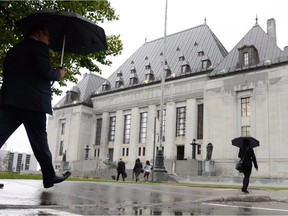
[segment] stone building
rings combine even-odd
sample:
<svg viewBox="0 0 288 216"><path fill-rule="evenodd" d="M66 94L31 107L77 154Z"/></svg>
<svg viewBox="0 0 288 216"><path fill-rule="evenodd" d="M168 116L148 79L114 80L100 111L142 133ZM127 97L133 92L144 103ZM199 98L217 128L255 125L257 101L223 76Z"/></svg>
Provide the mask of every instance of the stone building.
<svg viewBox="0 0 288 216"><path fill-rule="evenodd" d="M96 169L103 168L110 162L117 162L121 156L127 167L132 169L136 158L140 158L142 162L153 159L154 151L159 149L161 81L163 71L165 76L163 122L162 132L164 163L168 173L189 174L189 166L194 160L201 162L205 160L207 143L213 144L213 154L212 158L215 163L215 176L239 176L233 166L238 159L238 148L231 145L231 139L240 136L252 136L260 140L260 147L255 148L255 153L258 160L260 172L253 174L260 177L288 177L287 165L288 167L286 132L288 125L288 55L288 49L281 50L277 45L275 19L268 19L266 33L256 22L229 53L206 23L168 36L166 40L166 61L163 60L163 38L145 43L131 56L106 80L96 75L88 74L54 107L54 114L49 119L48 135L56 168L60 168L63 152L67 150L67 160L71 169L84 169L79 163L85 164L85 169ZM195 160L192 156L191 142L196 139L197 149ZM87 152L89 158L84 158Z"/></svg>
<svg viewBox="0 0 288 216"><path fill-rule="evenodd" d="M28 173L36 173L37 171L38 163L34 155L32 154L22 153L5 150L0 150L0 171L3 172L9 172Z"/></svg>

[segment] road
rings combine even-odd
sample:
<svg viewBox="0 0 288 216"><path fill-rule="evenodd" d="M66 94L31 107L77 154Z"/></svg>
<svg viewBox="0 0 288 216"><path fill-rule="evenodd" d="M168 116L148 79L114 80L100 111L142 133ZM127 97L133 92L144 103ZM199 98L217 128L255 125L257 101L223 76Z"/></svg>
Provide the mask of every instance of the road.
<svg viewBox="0 0 288 216"><path fill-rule="evenodd" d="M276 191L253 189L248 195L244 194L238 189L194 187L164 184L131 183L113 182L76 182L70 181L64 182L49 189L44 189L40 180L3 180L0 182L5 184L4 188L0 190L0 215L97 215L288 215L288 207L287 203L288 191L274 192Z"/></svg>

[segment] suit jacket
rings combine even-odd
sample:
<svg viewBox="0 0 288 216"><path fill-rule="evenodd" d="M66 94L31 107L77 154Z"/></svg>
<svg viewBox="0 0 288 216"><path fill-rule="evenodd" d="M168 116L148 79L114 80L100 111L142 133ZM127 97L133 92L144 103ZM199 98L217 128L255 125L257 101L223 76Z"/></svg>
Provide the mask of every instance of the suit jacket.
<svg viewBox="0 0 288 216"><path fill-rule="evenodd" d="M122 160L118 162L117 171L121 173L124 173L126 169L125 165L125 161L124 163Z"/></svg>
<svg viewBox="0 0 288 216"><path fill-rule="evenodd" d="M27 38L9 50L4 60L3 71L3 82L1 90L1 104L21 108L28 109L34 111L52 114L52 110L51 101L52 100L51 81L60 81L60 71L57 69L53 69L50 64L49 53L49 49L46 44L33 38Z"/></svg>
<svg viewBox="0 0 288 216"><path fill-rule="evenodd" d="M255 168L258 169L258 166L255 154L253 148L250 148L250 147L246 149L240 148L238 155L239 158L243 158L244 156L243 163L244 161L244 166L251 167L252 167L252 161L253 163Z"/></svg>

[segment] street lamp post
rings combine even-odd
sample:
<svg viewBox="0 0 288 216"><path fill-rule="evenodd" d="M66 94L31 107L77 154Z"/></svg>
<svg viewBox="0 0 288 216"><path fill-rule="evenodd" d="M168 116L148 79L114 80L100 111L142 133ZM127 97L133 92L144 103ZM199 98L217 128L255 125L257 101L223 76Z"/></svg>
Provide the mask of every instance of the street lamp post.
<svg viewBox="0 0 288 216"><path fill-rule="evenodd" d="M89 151L90 149L88 144L87 147L86 145L84 149L85 151L85 160L88 160Z"/></svg>

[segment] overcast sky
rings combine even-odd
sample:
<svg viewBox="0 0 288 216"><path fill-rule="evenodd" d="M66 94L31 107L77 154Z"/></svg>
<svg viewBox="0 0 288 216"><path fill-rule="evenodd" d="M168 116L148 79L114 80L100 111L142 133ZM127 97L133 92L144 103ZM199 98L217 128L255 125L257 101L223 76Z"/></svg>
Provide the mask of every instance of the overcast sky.
<svg viewBox="0 0 288 216"><path fill-rule="evenodd" d="M262 0L207 0L203 1L187 0L168 0L167 21L167 35L188 29L203 24L205 19L207 24L229 52L245 35L254 25L256 21L256 15L258 18L258 23L266 33L267 29L267 20L274 17L276 21L277 41L279 48L283 49L288 43L288 15L287 11L288 5L288 0L278 0L274 1ZM110 67L102 67L102 76L106 78L118 68L129 57L141 46L147 41L151 41L163 37L164 33L165 8L166 0L110 0L112 6L116 11L119 16L119 20L108 23L97 23L105 29L106 35L119 34L123 43L124 49L121 55L113 58L113 65ZM7 141L7 149L22 152L32 153L25 131L22 125ZM57 103L61 97L55 97L53 104ZM72 88L69 85L68 89Z"/></svg>

